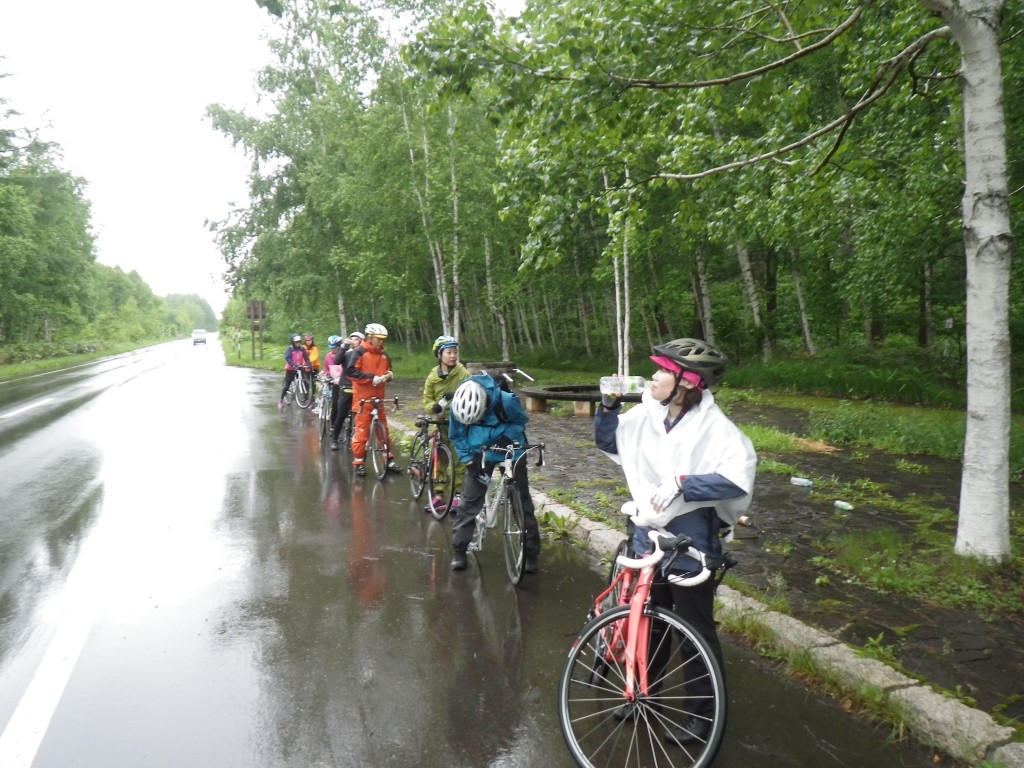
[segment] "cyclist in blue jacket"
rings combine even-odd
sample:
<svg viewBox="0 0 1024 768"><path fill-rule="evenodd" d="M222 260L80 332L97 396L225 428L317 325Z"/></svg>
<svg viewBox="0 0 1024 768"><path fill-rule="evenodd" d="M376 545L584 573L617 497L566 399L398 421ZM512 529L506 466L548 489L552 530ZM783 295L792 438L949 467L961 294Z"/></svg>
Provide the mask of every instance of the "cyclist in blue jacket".
<svg viewBox="0 0 1024 768"><path fill-rule="evenodd" d="M492 377L486 374L478 374L468 378L456 390L452 398L449 425L449 439L454 447L459 461L466 466L460 505L454 510L452 541L454 553L450 569L460 571L467 567L466 552L474 534L476 517L484 503L488 482L495 466L504 459L504 454L486 453L483 448L494 445L526 444L525 428L529 418L515 394L502 390ZM525 520L524 555L524 572L537 573L541 545L539 530L528 485L527 461L516 461L514 471Z"/></svg>

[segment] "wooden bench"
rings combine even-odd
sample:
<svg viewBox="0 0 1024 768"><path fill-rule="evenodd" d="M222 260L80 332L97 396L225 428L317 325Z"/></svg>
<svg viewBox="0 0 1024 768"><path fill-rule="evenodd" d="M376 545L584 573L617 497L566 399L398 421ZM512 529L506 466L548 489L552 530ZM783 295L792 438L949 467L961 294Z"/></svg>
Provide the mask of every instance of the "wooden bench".
<svg viewBox="0 0 1024 768"><path fill-rule="evenodd" d="M596 408L596 404L600 402L601 396L598 388L585 385L552 385L524 387L519 392L520 396L524 398L527 412L543 413L547 411L548 400L573 402L574 416L592 418ZM624 402L640 402L641 393L623 395Z"/></svg>
<svg viewBox="0 0 1024 768"><path fill-rule="evenodd" d="M517 367L516 363L509 361L483 361L479 362L462 362L470 374L486 373L493 378L501 385L507 385L504 375L512 376Z"/></svg>

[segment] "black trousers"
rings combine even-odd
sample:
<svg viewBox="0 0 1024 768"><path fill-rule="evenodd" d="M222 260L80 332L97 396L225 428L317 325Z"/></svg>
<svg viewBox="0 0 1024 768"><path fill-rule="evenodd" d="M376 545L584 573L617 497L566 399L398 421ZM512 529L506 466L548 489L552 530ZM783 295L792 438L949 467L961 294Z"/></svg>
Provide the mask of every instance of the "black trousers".
<svg viewBox="0 0 1024 768"><path fill-rule="evenodd" d="M651 592L653 603L670 609L684 619L706 640L719 664L724 679L725 669L720 642L713 617L715 587L714 579L710 578L700 585L689 587L670 584L659 574ZM686 683L686 695L704 699L695 705L694 710L697 714L710 715L713 707L711 698L713 691L705 666L698 660L692 660L683 666ZM657 680L668 663L671 655L672 642L659 642L662 638L652 631L651 644L656 651L651 661L651 680ZM692 657L692 644L675 638L682 661ZM664 631L664 624L659 627Z"/></svg>
<svg viewBox="0 0 1024 768"><path fill-rule="evenodd" d="M352 395L351 391L344 392L341 386L332 386L332 437L334 441L337 441L351 408L352 400Z"/></svg>
<svg viewBox="0 0 1024 768"><path fill-rule="evenodd" d="M484 468L484 481L479 473L470 470L466 471L459 505L455 510L452 536L453 550L465 553L474 535L476 516L484 505L487 488L486 479L491 477L496 465L489 465ZM535 515L535 510L529 490L528 481L527 462L525 458L515 464L514 475L522 504L525 525L524 548L524 556L533 558L540 554L540 540L539 529Z"/></svg>

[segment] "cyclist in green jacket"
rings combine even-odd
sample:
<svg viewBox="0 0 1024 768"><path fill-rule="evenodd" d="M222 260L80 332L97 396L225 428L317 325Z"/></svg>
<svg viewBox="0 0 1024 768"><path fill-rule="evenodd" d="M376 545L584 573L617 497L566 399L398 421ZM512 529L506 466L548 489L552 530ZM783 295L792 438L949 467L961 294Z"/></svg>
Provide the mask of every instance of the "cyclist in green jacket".
<svg viewBox="0 0 1024 768"><path fill-rule="evenodd" d="M423 403L427 414L446 421L440 426L445 442L452 449L448 436L448 427L449 405L458 386L469 377L469 372L459 360L459 343L452 335L441 335L435 340L432 349L438 364L430 372L426 378L423 391ZM455 473L456 487L461 487L466 468L460 462L456 462ZM432 506L437 507L444 503L439 497L429 501ZM457 496L452 504L453 508L457 506L459 500ZM424 511L431 511L429 507Z"/></svg>

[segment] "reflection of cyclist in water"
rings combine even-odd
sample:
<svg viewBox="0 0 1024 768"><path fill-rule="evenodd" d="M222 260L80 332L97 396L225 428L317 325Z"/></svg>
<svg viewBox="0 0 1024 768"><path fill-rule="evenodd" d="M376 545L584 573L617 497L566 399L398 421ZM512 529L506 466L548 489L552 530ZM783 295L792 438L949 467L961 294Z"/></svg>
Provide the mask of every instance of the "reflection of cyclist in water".
<svg viewBox="0 0 1024 768"><path fill-rule="evenodd" d="M720 410L707 386L715 384L724 374L727 359L717 348L697 339L677 339L654 347L651 359L658 367L639 405L621 414L621 401L605 394L595 420L596 446L622 467L637 513L637 529L632 544L638 553L652 551L644 523L693 538L695 548L716 558L722 555L720 534L732 526L750 505L757 459L751 442ZM656 604L671 606L706 639L722 664L721 648L713 620L714 579L692 587L669 584L660 576L651 593ZM665 736L682 745L707 737L710 722L696 718ZM672 571L694 571L698 564L685 555L673 562ZM706 695L711 706L710 687L688 682L688 696ZM664 666L668 659L653 659L652 666ZM629 709L618 712L624 718Z"/></svg>
<svg viewBox="0 0 1024 768"><path fill-rule="evenodd" d="M373 502L368 499L364 489L356 488L351 491L351 539L348 546L350 585L360 604L365 608L379 603L383 598L387 581L387 565L380 557L379 546L375 540L375 533L379 527L372 513Z"/></svg>
<svg viewBox="0 0 1024 768"><path fill-rule="evenodd" d="M285 370L284 382L278 406L284 407L284 397L301 367L312 367L308 354L304 346L302 337L298 334L292 334L290 338L290 346L284 350Z"/></svg>

